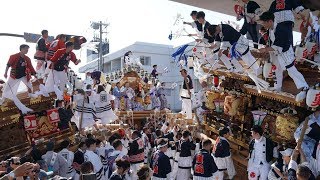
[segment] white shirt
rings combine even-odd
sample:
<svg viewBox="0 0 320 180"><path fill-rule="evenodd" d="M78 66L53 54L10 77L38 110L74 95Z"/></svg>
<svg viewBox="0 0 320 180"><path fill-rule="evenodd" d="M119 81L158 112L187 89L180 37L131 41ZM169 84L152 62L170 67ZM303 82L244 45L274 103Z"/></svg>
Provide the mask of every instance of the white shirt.
<svg viewBox="0 0 320 180"><path fill-rule="evenodd" d="M65 148L61 150L58 154L59 154L66 159L69 167L73 165L72 164L74 159L74 153Z"/></svg>
<svg viewBox="0 0 320 180"><path fill-rule="evenodd" d="M251 161L252 164L256 166L261 165L261 163L265 164L267 163L266 158L266 138L262 136L259 140L256 140L255 138L254 148L250 159L249 162Z"/></svg>
<svg viewBox="0 0 320 180"><path fill-rule="evenodd" d="M128 139L121 139L121 141L123 145L123 149L122 150L124 154L127 154L128 153L129 141Z"/></svg>
<svg viewBox="0 0 320 180"><path fill-rule="evenodd" d="M103 107L111 104L110 100L111 102L111 100L115 100L115 97L112 95L104 91L99 94L94 95L93 97L93 101L95 105L95 107Z"/></svg>
<svg viewBox="0 0 320 180"><path fill-rule="evenodd" d="M144 133L142 133L142 138L144 142L145 147L145 151L149 151L150 148L151 150L151 147L148 136Z"/></svg>
<svg viewBox="0 0 320 180"><path fill-rule="evenodd" d="M89 161L93 164L94 170L95 173L99 172L103 166L101 160L99 156L92 151L91 150L87 150L84 155L84 157L85 161Z"/></svg>
<svg viewBox="0 0 320 180"><path fill-rule="evenodd" d="M308 126L306 130L305 134L307 134L313 129L310 126L311 124L316 123L320 126L320 115L316 117L314 113L312 114L307 118L309 118L308 125ZM294 136L296 140L299 139L302 129L304 122L305 121L303 121L296 130L294 134Z"/></svg>

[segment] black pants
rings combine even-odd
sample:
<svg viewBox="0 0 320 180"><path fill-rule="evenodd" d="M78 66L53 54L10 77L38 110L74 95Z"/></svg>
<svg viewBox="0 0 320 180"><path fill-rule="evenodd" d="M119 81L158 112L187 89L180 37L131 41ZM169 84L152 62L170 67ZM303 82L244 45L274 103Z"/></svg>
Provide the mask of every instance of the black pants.
<svg viewBox="0 0 320 180"><path fill-rule="evenodd" d="M250 35L253 42L258 43L258 36L257 27L257 23L252 24L245 22L244 23L240 31L240 32L242 35L246 35L248 32L249 34ZM253 47L258 48L258 45L256 44L253 45L255 46Z"/></svg>

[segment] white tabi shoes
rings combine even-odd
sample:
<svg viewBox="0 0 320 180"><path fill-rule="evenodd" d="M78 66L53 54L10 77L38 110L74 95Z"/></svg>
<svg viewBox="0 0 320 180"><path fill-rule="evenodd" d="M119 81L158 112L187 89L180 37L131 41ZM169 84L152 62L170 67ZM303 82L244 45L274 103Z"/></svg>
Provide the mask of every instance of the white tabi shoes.
<svg viewBox="0 0 320 180"><path fill-rule="evenodd" d="M295 102L300 102L304 100L306 98L307 92L309 88L307 87L304 88L297 94L295 100L297 101Z"/></svg>
<svg viewBox="0 0 320 180"><path fill-rule="evenodd" d="M27 95L31 98L37 98L39 96L36 94L30 93Z"/></svg>

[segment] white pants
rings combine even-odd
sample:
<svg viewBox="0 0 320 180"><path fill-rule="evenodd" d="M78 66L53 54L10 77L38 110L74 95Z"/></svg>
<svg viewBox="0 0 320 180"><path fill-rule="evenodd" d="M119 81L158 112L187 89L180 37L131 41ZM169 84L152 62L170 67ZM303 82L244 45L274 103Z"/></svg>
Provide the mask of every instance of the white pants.
<svg viewBox="0 0 320 180"><path fill-rule="evenodd" d="M258 63L257 63L255 58L252 55L250 51L250 50L244 55L242 55L242 59L247 65L249 67L253 70L256 75L257 75L259 67Z"/></svg>
<svg viewBox="0 0 320 180"><path fill-rule="evenodd" d="M82 123L81 128L83 129L93 127L95 124L95 122L91 113L83 113L82 118ZM79 112L75 111L75 113L73 117L71 119L72 122L76 122L75 123L80 131L80 124L81 112Z"/></svg>
<svg viewBox="0 0 320 180"><path fill-rule="evenodd" d="M271 166L268 164L265 164L256 166L248 167L248 179L251 180L268 180L268 176ZM260 177L260 178L257 177L261 176Z"/></svg>
<svg viewBox="0 0 320 180"><path fill-rule="evenodd" d="M236 174L235 168L231 156L223 158L215 157L214 156L214 160L219 170L220 169L226 169L227 173L229 177L229 179L232 179ZM224 171L219 171L219 179L222 178L223 180Z"/></svg>
<svg viewBox="0 0 320 180"><path fill-rule="evenodd" d="M243 71L243 67L242 66L237 59L235 59L231 60L230 58L223 54L220 58L220 59L227 68L229 70L234 70L236 72L241 72Z"/></svg>
<svg viewBox="0 0 320 180"><path fill-rule="evenodd" d="M186 119L192 119L192 106L191 99L182 98L182 108L181 113L186 115Z"/></svg>
<svg viewBox="0 0 320 180"><path fill-rule="evenodd" d="M47 91L47 93L54 92L54 85L55 85L63 92L68 79L65 71L61 71L51 70L49 73L48 77L45 84L45 87Z"/></svg>
<svg viewBox="0 0 320 180"><path fill-rule="evenodd" d="M257 62L256 61L256 60L252 55L250 51L250 49L246 54L242 55L241 59L246 63L249 68L251 65L251 69L253 69L255 74L257 75L259 67ZM236 46L235 48L237 52L242 54L246 52L249 47L249 40L247 39L242 35L241 35L237 42Z"/></svg>
<svg viewBox="0 0 320 180"><path fill-rule="evenodd" d="M298 71L294 65L291 67L287 69L286 68L285 66L290 64L289 63L291 62L285 58L290 58L289 56L285 56L280 54L278 55L277 55L274 62L273 63L276 67L275 73L276 75L276 79L277 83L275 88L277 89L281 89L283 81L283 71L286 70L287 70L288 74L293 80L298 90L299 89L305 87L309 87L305 80L303 75ZM283 63L286 61L288 61L288 63ZM291 60L292 63L294 61L292 60ZM293 58L295 57L293 56L292 56Z"/></svg>
<svg viewBox="0 0 320 180"><path fill-rule="evenodd" d="M175 179L180 180L189 180L191 176L192 157L190 156L188 157L179 157L178 164L177 178ZM180 168L182 167L187 167L185 168Z"/></svg>
<svg viewBox="0 0 320 180"><path fill-rule="evenodd" d="M184 169L178 168L176 180L189 180L191 176L191 168L189 169Z"/></svg>
<svg viewBox="0 0 320 180"><path fill-rule="evenodd" d="M220 171L215 172L211 177L205 177L193 176L193 180L218 180L223 180L223 177L220 179L219 173L218 172Z"/></svg>
<svg viewBox="0 0 320 180"><path fill-rule="evenodd" d="M21 82L27 86L28 88L32 89L32 85L31 82L27 81L27 79L28 78L24 77L18 79L14 79L10 77L9 78L5 86L3 91L2 96L4 98L12 99L12 97L17 95L18 90L20 83Z"/></svg>
<svg viewBox="0 0 320 180"><path fill-rule="evenodd" d="M218 169L217 175L218 179L217 177L218 180L223 180L224 176L224 171L219 171Z"/></svg>
<svg viewBox="0 0 320 180"><path fill-rule="evenodd" d="M171 174L171 179L176 179L177 174L178 170L178 162L180 154L180 152L176 152L175 155L174 162Z"/></svg>
<svg viewBox="0 0 320 180"><path fill-rule="evenodd" d="M1 104L7 98L12 100L19 110L21 110L23 114L32 111L32 110L25 106L16 96L19 88L20 82L23 82L26 86L32 90L32 85L29 81L28 82L26 77L23 77L18 79L14 79L10 77L9 78L4 88L2 95Z"/></svg>
<svg viewBox="0 0 320 180"><path fill-rule="evenodd" d="M37 60L37 67L36 65L37 76L38 78L42 78L44 77L46 66L45 68L46 64L46 61L44 60Z"/></svg>

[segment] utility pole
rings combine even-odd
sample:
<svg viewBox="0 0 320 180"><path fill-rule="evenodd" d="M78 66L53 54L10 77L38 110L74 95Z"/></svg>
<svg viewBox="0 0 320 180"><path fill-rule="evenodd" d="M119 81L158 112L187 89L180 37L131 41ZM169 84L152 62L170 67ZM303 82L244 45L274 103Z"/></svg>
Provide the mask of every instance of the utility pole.
<svg viewBox="0 0 320 180"><path fill-rule="evenodd" d="M98 70L103 72L104 70L103 51L103 42L104 44L103 39L103 34L107 34L107 31L104 30L110 25L108 23L104 23L101 21L98 22L91 22L91 27L95 30L99 30L99 45L98 52L99 56L98 63Z"/></svg>

